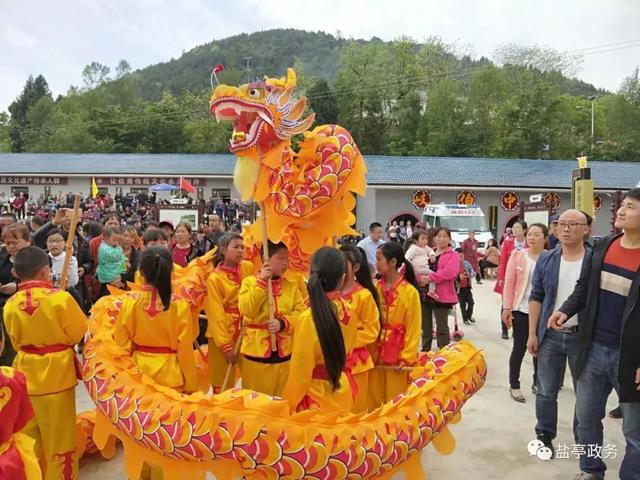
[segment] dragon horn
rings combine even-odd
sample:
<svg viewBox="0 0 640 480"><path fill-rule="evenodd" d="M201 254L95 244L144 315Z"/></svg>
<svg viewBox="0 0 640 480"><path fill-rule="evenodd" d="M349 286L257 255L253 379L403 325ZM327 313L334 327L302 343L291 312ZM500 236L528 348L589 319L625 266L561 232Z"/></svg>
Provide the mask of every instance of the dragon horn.
<svg viewBox="0 0 640 480"><path fill-rule="evenodd" d="M297 79L295 71L291 68L287 68L287 78L285 86L285 89L289 89L293 90L296 86Z"/></svg>
<svg viewBox="0 0 640 480"><path fill-rule="evenodd" d="M306 107L307 102L306 97L301 97L292 108L288 115L282 118L291 121L296 121L304 114Z"/></svg>
<svg viewBox="0 0 640 480"><path fill-rule="evenodd" d="M289 135L293 135L303 133L304 131L309 130L311 126L315 120L315 113L311 113L311 114L294 127L288 130Z"/></svg>

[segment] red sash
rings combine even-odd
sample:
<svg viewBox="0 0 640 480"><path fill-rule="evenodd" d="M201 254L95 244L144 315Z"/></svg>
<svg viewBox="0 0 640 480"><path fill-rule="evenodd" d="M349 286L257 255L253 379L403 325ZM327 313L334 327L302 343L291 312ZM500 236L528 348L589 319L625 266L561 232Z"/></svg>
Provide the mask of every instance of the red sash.
<svg viewBox="0 0 640 480"><path fill-rule="evenodd" d="M24 345L19 349L26 353L33 354L41 356L48 354L61 352L67 350L71 350L73 354L74 364L77 379L82 379L81 368L80 362L78 358L73 350L73 346L71 346L64 344L51 344L40 347L33 345Z"/></svg>
<svg viewBox="0 0 640 480"><path fill-rule="evenodd" d="M404 343L406 331L406 326L403 324L399 324L395 325L387 325L383 328L389 332L388 337L382 346L382 353L381 351L382 362L388 364L397 364L401 352L404 347Z"/></svg>
<svg viewBox="0 0 640 480"><path fill-rule="evenodd" d="M316 365L313 370L312 374L312 378L320 380L329 381L328 371L324 365ZM358 391L358 387L356 382L350 369L345 368L344 372L346 376L352 391L352 398L356 397Z"/></svg>
<svg viewBox="0 0 640 480"><path fill-rule="evenodd" d="M162 346L151 346L135 345L135 351L146 353L159 354L173 354L178 353L170 347Z"/></svg>
<svg viewBox="0 0 640 480"><path fill-rule="evenodd" d="M355 348L347 358L345 368L352 370L359 363L364 363L368 360L370 355L367 347L358 347L360 348Z"/></svg>

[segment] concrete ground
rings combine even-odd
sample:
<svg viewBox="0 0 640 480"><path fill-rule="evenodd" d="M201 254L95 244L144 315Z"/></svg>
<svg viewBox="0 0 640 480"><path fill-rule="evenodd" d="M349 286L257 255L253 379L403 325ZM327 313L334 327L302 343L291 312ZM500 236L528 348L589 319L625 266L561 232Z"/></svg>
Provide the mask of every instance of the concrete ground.
<svg viewBox="0 0 640 480"><path fill-rule="evenodd" d="M488 377L485 386L462 408L462 421L450 428L457 442L457 447L451 455L442 456L430 445L423 451L422 462L430 480L508 479L513 480L532 480L542 478L549 480L571 480L579 471L578 462L575 458L571 426L575 397L568 368L564 386L559 395L559 416L558 435L553 445L564 444L570 458L564 459L557 458L548 462L529 455L527 445L534 437L535 413L534 398L530 389L533 368L530 355L525 356L521 378L522 388L527 400L526 404L518 404L510 398L508 388L508 361L513 341L501 339L498 318L500 303L499 295L492 293L494 282L489 280L482 285L474 286L474 294L476 302L475 325L463 327L465 338L484 350L488 368ZM107 462L98 456L81 461L81 480L125 480L122 463L122 451L113 459ZM604 443L615 446L616 457L605 460L609 468L607 478L616 478L625 447L620 420L614 420L607 417L604 421ZM78 411L90 409L92 405L83 386L78 386ZM617 406L617 398L614 393L609 399L607 411Z"/></svg>

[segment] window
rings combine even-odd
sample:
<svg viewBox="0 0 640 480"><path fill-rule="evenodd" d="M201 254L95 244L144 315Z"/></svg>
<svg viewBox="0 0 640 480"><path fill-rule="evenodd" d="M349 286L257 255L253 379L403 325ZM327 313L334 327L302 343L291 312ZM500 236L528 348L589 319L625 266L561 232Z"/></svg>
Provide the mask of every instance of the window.
<svg viewBox="0 0 640 480"><path fill-rule="evenodd" d="M11 187L11 193L19 197L20 193L23 193L25 197L28 197L29 190L28 187L17 187L13 186L15 187Z"/></svg>
<svg viewBox="0 0 640 480"><path fill-rule="evenodd" d="M130 192L136 194L136 195L142 193L148 193L148 188L146 187L131 187L130 190Z"/></svg>
<svg viewBox="0 0 640 480"><path fill-rule="evenodd" d="M197 196L198 200L204 199L204 188L202 187L198 187L197 190Z"/></svg>
<svg viewBox="0 0 640 480"><path fill-rule="evenodd" d="M211 195L213 199L220 199L224 201L229 201L231 197L231 190L229 189L219 189L213 188L211 191Z"/></svg>

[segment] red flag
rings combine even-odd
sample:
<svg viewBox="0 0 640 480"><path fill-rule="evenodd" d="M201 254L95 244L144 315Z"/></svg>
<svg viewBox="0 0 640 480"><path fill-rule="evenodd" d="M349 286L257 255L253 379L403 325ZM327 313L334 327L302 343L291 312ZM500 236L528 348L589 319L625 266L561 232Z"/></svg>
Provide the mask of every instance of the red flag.
<svg viewBox="0 0 640 480"><path fill-rule="evenodd" d="M180 177L179 188L189 193L194 193L195 189L192 184L182 177Z"/></svg>

